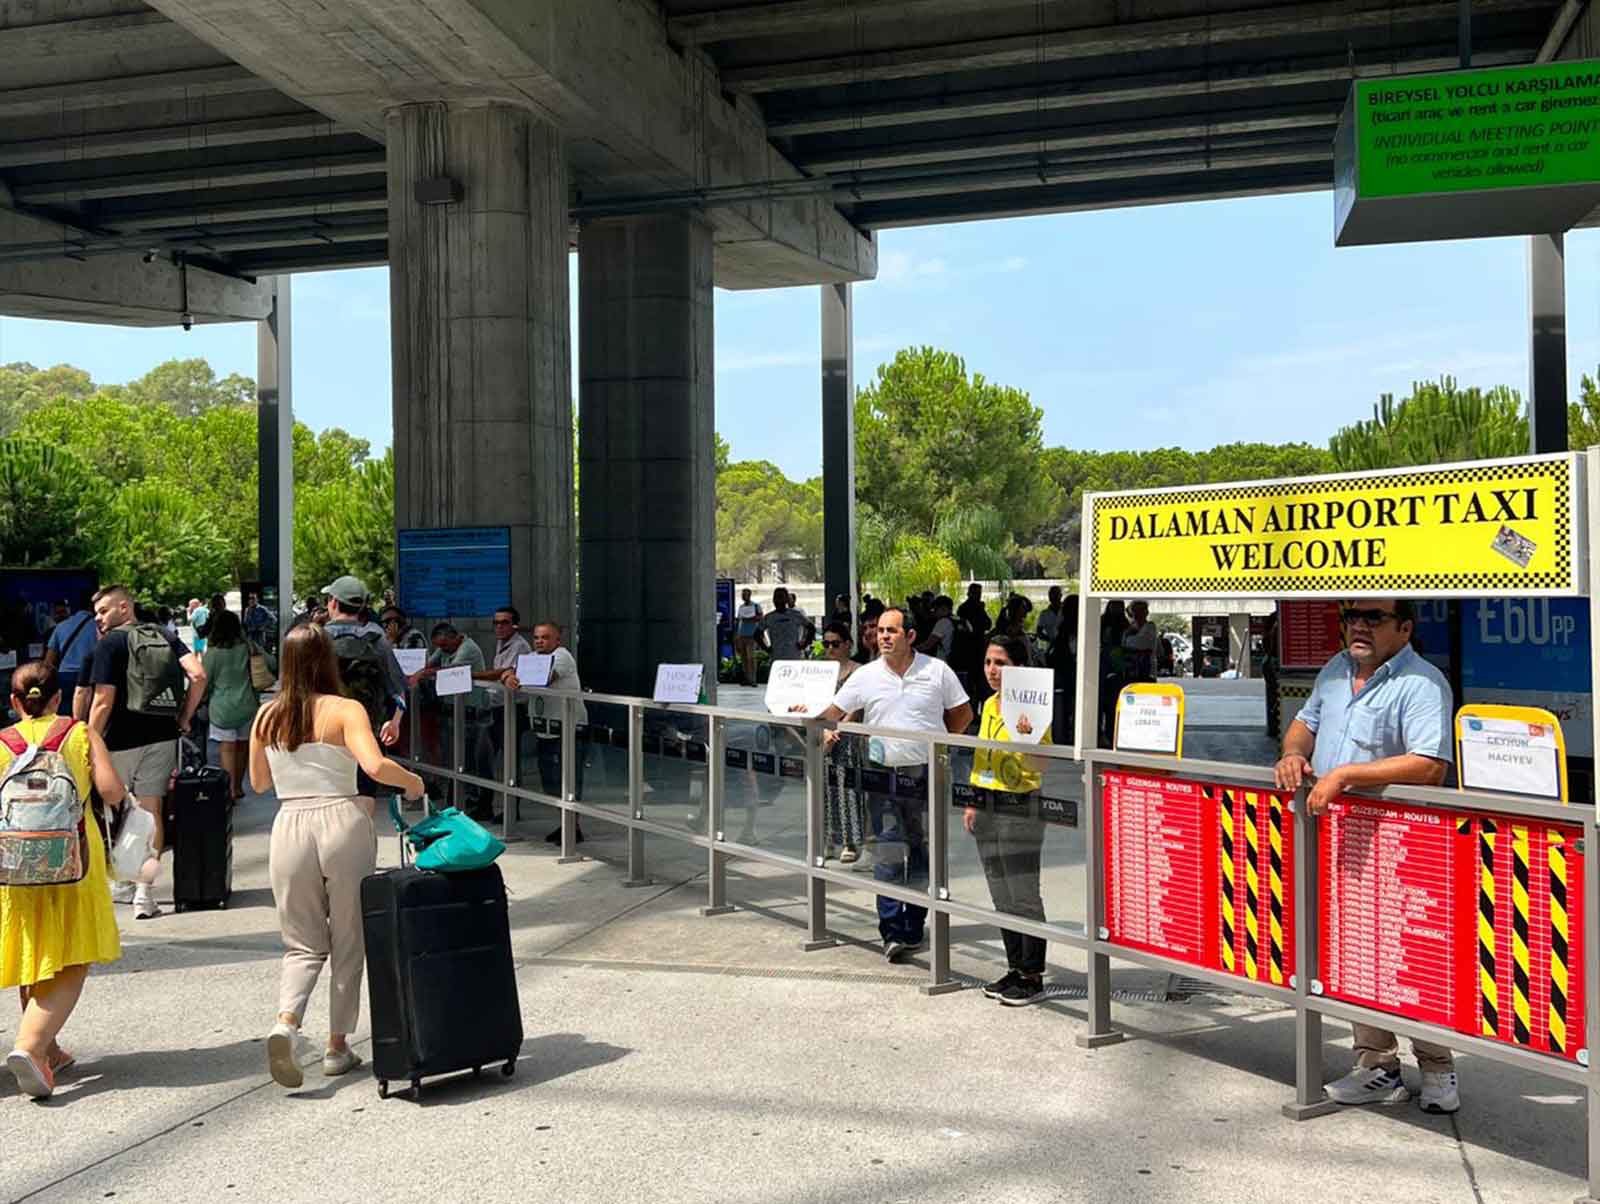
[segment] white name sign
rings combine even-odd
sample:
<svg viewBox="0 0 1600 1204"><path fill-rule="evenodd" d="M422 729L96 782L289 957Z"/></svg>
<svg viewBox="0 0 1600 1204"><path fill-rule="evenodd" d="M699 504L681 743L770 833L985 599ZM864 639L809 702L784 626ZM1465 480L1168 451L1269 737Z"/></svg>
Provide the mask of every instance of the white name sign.
<svg viewBox="0 0 1600 1204"><path fill-rule="evenodd" d="M440 669L435 678L436 692L440 697L444 697L468 693L473 689L471 666L459 665Z"/></svg>
<svg viewBox="0 0 1600 1204"><path fill-rule="evenodd" d="M1148 693L1126 690L1119 696L1115 746L1121 750L1173 754L1178 753L1181 722L1181 709L1178 698L1168 693Z"/></svg>
<svg viewBox="0 0 1600 1204"><path fill-rule="evenodd" d="M520 685L544 688L549 686L554 659L553 654L530 653L517 656L515 674Z"/></svg>
<svg viewBox="0 0 1600 1204"><path fill-rule="evenodd" d="M1040 744L1053 718L1054 674L1049 668L1006 667L1001 670L1000 712L1013 741L1030 744ZM1026 717L1026 725L1018 722Z"/></svg>
<svg viewBox="0 0 1600 1204"><path fill-rule="evenodd" d="M1503 718L1463 717L1460 722L1461 782L1465 788L1531 795L1554 799L1561 797L1559 760L1560 754L1554 729L1551 725Z"/></svg>
<svg viewBox="0 0 1600 1204"><path fill-rule="evenodd" d="M830 704L836 692L841 665L834 661L780 660L772 663L764 702L771 714L819 714Z"/></svg>
<svg viewBox="0 0 1600 1204"><path fill-rule="evenodd" d="M403 673L409 677L419 672L425 667L428 653L426 649L394 649L394 655Z"/></svg>
<svg viewBox="0 0 1600 1204"><path fill-rule="evenodd" d="M659 702L696 703L699 699L704 666L697 664L658 664L652 700Z"/></svg>

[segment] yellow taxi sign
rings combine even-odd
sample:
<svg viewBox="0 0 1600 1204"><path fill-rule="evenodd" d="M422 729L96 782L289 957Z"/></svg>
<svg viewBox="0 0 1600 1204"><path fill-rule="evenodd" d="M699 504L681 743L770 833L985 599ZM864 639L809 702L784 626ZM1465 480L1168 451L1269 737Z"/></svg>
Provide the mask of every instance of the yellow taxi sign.
<svg viewBox="0 0 1600 1204"><path fill-rule="evenodd" d="M1575 454L1563 454L1284 480L1088 495L1085 499L1089 594L1152 597L1359 597L1423 597L1578 594L1581 523Z"/></svg>

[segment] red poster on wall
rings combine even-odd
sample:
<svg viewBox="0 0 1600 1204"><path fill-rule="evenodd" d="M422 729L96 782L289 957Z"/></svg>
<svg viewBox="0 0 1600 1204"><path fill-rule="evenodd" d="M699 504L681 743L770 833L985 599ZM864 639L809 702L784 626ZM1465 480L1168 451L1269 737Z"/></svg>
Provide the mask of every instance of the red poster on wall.
<svg viewBox="0 0 1600 1204"><path fill-rule="evenodd" d="M1320 979L1329 997L1574 1060L1583 1043L1582 954L1582 848L1580 827L1342 797L1332 805L1320 828Z"/></svg>
<svg viewBox="0 0 1600 1204"><path fill-rule="evenodd" d="M1104 775L1106 847L1105 904L1109 941L1204 968L1287 986L1294 966L1293 834L1292 815L1286 796L1255 788L1188 781L1163 775L1110 771Z"/></svg>
<svg viewBox="0 0 1600 1204"><path fill-rule="evenodd" d="M1285 670L1319 670L1344 647L1339 617L1339 603L1335 601L1301 600L1285 600L1278 603L1279 655L1279 668Z"/></svg>

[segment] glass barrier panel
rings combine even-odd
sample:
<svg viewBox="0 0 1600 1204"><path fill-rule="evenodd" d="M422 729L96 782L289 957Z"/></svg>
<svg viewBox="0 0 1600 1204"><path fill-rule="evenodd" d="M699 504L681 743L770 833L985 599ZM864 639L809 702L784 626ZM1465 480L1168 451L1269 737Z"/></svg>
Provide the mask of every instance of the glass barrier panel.
<svg viewBox="0 0 1600 1204"><path fill-rule="evenodd" d="M703 830L708 787L708 765L709 719L704 716L647 708L643 714L643 782L641 808L647 820L665 825L684 826L696 831Z"/></svg>
<svg viewBox="0 0 1600 1204"><path fill-rule="evenodd" d="M575 792L577 801L627 812L628 805L629 769L629 711L626 705L585 701L577 705L573 746ZM521 780L530 787L560 798L563 765L562 710L559 700L548 694L529 698L530 731L521 763Z"/></svg>
<svg viewBox="0 0 1600 1204"><path fill-rule="evenodd" d="M951 901L1058 925L1080 935L1085 931L1085 865L1083 765L1078 761L1041 757L1014 761L1026 754L952 747L948 792L948 881ZM1053 970L1081 963L1070 948L1050 949L1046 943L1002 927L953 921L952 936L959 949L953 968L992 981L1012 968L1051 977Z"/></svg>
<svg viewBox="0 0 1600 1204"><path fill-rule="evenodd" d="M723 719L725 751L724 759L722 829L726 840L753 846L802 861L806 858L806 799L804 731L800 728L756 720ZM692 815L691 827L699 820Z"/></svg>
<svg viewBox="0 0 1600 1204"><path fill-rule="evenodd" d="M861 857L847 868L862 874L862 889L870 889L873 882L887 882L925 892L929 887L927 780L926 764L887 766L869 757L865 748L856 775L864 813L865 829ZM926 939L926 908L881 895L875 902L877 941L896 940L912 948Z"/></svg>

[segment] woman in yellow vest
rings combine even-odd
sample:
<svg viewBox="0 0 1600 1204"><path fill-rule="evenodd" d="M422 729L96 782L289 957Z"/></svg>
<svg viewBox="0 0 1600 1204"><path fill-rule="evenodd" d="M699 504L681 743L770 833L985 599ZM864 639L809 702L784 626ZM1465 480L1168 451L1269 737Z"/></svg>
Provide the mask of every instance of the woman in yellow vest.
<svg viewBox="0 0 1600 1204"><path fill-rule="evenodd" d="M5 1060L22 1093L41 1100L52 1095L56 1076L75 1060L55 1040L79 1000L91 963L116 961L120 956L120 938L113 914L104 843L97 820L89 806L92 784L107 807L121 806L125 793L101 737L87 725L57 716L60 690L56 671L41 661L25 665L13 674L11 706L22 717L14 730L26 745L60 749L86 808L83 835L89 853L83 878L67 884L0 886L0 988L19 986L24 1010L13 1049ZM0 742L0 783L16 755L6 743ZM58 721L71 730L51 730Z"/></svg>
<svg viewBox="0 0 1600 1204"><path fill-rule="evenodd" d="M1039 790L1046 759L1015 752L979 748L974 754L970 782L978 791L976 803L964 809L964 829L975 838L995 910L1040 922L1046 920L1039 886L1044 826L1039 809ZM1042 938L1001 929L1008 962L1008 974L982 988L985 996L1008 1006L1024 1006L1042 998L1046 943ZM1005 743L1013 739L1000 712L1001 673L1006 666L1028 667L1031 658L1023 641L1011 635L992 636L984 656L984 670L991 693L981 711L979 738ZM1018 734L1032 734L1026 715L1018 719ZM1052 742L1048 727L1041 742Z"/></svg>

